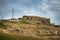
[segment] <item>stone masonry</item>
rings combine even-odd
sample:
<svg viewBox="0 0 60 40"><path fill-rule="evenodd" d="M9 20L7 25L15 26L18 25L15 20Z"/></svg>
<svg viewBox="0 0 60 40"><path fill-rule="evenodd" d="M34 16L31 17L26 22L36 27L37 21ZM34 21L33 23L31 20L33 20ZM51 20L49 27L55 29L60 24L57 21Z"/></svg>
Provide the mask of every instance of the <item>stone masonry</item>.
<svg viewBox="0 0 60 40"><path fill-rule="evenodd" d="M50 23L50 19L49 18L45 18L36 16L24 16L20 19L26 21L27 21L31 23L41 24L45 24L49 25Z"/></svg>

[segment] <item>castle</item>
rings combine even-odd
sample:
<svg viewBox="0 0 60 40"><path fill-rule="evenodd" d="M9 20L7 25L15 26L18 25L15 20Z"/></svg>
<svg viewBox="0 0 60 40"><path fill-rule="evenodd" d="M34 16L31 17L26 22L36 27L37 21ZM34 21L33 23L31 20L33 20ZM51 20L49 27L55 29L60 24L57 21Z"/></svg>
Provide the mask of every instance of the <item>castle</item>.
<svg viewBox="0 0 60 40"><path fill-rule="evenodd" d="M50 19L49 18L45 18L37 16L23 16L23 17L18 19L23 20L31 23L38 24L45 24L49 25L50 23Z"/></svg>

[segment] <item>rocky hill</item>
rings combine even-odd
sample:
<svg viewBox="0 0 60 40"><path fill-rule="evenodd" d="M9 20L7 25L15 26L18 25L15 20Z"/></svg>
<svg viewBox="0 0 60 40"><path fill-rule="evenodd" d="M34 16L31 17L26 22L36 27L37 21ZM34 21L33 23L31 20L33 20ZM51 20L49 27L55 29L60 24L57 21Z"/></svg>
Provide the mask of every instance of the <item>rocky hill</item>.
<svg viewBox="0 0 60 40"><path fill-rule="evenodd" d="M54 25L51 25L50 23L45 25L45 23L38 23L38 24L37 23L31 23L29 22L29 18L26 20L25 19L22 19L20 21L10 21L10 20L4 20L0 22L0 34L2 32L8 35L13 35L14 36L14 35L19 35L19 36L29 36L29 37L34 37L34 38L37 38L37 40L40 40L41 39L41 40L60 40L60 27L55 27ZM40 22L42 22L42 20L43 20L47 22L47 19L45 19L45 20L43 19L41 20ZM38 18L36 20L34 19L35 21L38 22L36 21ZM33 19L31 20L30 21L33 21ZM49 23L50 21L48 21ZM2 26L4 26L2 27ZM34 17L33 18L34 18ZM31 40L32 40L32 39ZM34 39L35 40L35 39Z"/></svg>

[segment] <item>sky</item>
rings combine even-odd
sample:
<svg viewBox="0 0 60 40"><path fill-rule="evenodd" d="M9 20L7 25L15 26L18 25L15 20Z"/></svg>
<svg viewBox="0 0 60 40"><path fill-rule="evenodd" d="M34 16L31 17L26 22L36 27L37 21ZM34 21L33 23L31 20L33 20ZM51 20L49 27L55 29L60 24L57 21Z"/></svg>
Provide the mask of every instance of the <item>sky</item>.
<svg viewBox="0 0 60 40"><path fill-rule="evenodd" d="M35 16L39 16L43 17L50 18L52 24L53 23L57 25L60 25L60 0L0 0L0 20L2 16L4 19L8 19L12 17L11 14L12 16L12 8L14 8L14 12L13 15L14 13L13 17L16 18L22 17L23 15L27 15L32 16L30 15Z"/></svg>

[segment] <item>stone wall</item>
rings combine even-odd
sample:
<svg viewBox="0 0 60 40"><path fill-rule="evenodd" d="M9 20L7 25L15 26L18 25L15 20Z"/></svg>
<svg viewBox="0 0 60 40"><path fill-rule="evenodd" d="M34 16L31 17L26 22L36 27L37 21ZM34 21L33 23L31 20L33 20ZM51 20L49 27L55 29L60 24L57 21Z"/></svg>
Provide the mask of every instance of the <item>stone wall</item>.
<svg viewBox="0 0 60 40"><path fill-rule="evenodd" d="M22 19L23 20L33 23L42 24L50 24L50 19L49 18L45 18L36 16L23 16Z"/></svg>

